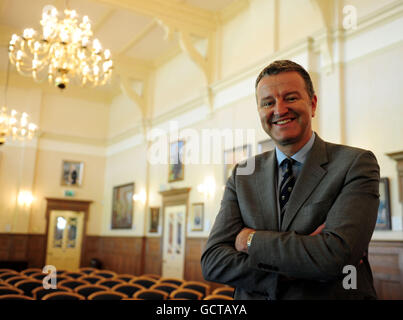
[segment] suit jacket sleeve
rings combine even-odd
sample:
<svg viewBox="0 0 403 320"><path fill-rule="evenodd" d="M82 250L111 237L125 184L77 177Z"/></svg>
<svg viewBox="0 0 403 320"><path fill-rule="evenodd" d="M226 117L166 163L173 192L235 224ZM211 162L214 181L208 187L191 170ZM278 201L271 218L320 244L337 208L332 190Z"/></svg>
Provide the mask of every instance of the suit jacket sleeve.
<svg viewBox="0 0 403 320"><path fill-rule="evenodd" d="M343 267L347 265L358 265L364 253L367 249L375 226L379 201L379 168L374 155L368 151L362 151L354 158L345 174L343 184L330 209L326 214L325 228L320 234L313 236L298 234L294 231L281 232L269 231L257 231L254 236L252 244L249 250L250 266L260 270L275 271L291 277L315 280L334 280L342 276Z"/></svg>
<svg viewBox="0 0 403 320"><path fill-rule="evenodd" d="M248 260L249 258L248 254L239 252L235 249L235 240L237 235L245 226L241 214L237 198L235 186L236 172L236 166L227 182L220 208L205 248L201 258L201 264L203 276L207 280L226 284L245 289L246 291L253 292L260 294L267 294L266 289L270 286L270 282L275 280L267 271L257 270L251 267Z"/></svg>

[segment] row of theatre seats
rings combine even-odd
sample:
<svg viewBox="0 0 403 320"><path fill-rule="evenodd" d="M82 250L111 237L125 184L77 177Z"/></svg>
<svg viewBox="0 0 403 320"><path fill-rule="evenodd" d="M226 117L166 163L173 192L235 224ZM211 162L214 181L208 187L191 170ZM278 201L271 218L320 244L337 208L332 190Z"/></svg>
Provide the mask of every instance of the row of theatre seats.
<svg viewBox="0 0 403 320"><path fill-rule="evenodd" d="M48 274L43 273L40 268L31 268L19 272L9 269L0 269L0 300L233 300L234 289L230 287L221 287L210 292L210 285L197 281L187 281L175 278L166 278L153 274L145 274L138 276L127 274L119 274L109 270L101 270L93 268L80 268L78 272L56 271L56 288L45 288L44 282L51 286L52 281Z"/></svg>

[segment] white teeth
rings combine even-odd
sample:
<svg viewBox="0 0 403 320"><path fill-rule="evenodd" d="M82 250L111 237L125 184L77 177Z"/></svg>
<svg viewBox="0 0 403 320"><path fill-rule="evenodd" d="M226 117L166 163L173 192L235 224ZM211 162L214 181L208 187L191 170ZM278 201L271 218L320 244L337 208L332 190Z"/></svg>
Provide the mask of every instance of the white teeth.
<svg viewBox="0 0 403 320"><path fill-rule="evenodd" d="M287 120L282 120L277 122L277 124L282 125L283 124L285 124L292 121L289 119L285 119Z"/></svg>

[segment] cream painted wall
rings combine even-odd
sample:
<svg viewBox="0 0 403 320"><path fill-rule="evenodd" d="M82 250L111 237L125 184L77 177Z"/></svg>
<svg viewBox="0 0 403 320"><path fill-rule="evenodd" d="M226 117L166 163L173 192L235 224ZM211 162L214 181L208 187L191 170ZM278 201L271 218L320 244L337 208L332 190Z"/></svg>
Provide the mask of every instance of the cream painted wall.
<svg viewBox="0 0 403 320"><path fill-rule="evenodd" d="M68 96L68 92L63 92L58 95L48 94L44 94L41 112L41 120L39 124L42 132L79 137L104 140L107 136L109 109L108 105L96 103L88 100L72 98Z"/></svg>
<svg viewBox="0 0 403 320"><path fill-rule="evenodd" d="M144 234L145 206L140 201L134 202L134 208L133 225L131 229L123 229L111 230L112 205L113 187L134 182L134 192L139 194L142 190L146 191L147 172L146 149L145 145L140 145L112 155L106 159L105 180L103 194L104 203L101 235L119 235L141 236Z"/></svg>
<svg viewBox="0 0 403 320"><path fill-rule="evenodd" d="M124 133L132 129L141 124L141 113L139 107L131 100L124 94L120 94L120 95L114 98L110 106L108 116L109 120L108 125L108 138L112 138Z"/></svg>
<svg viewBox="0 0 403 320"><path fill-rule="evenodd" d="M46 197L59 198L64 198L64 190L72 190L76 195L71 199L90 200L94 202L91 204L87 228L87 234L99 234L102 228L103 210L103 202L104 178L106 162L105 157L71 152L62 152L51 150L39 149L37 155L35 173L35 182L33 188L33 193L35 197L32 207L29 232L36 233L45 233L46 222L45 218L46 202ZM83 184L79 187L61 186L62 166L63 160L79 161L84 163L83 178Z"/></svg>
<svg viewBox="0 0 403 320"><path fill-rule="evenodd" d="M346 121L347 143L356 146L372 150L375 154L379 162L381 171L381 177L388 177L390 181L392 224L396 229L401 229L402 205L398 200L398 185L396 169L396 161L390 158L385 154L403 150L403 102L401 98L401 85L403 70L403 66L401 58L403 54L403 41L399 44L346 64L345 78L346 84Z"/></svg>
<svg viewBox="0 0 403 320"><path fill-rule="evenodd" d="M157 117L172 110L182 104L199 96L203 89L206 81L204 76L200 69L196 65L186 54L182 53L156 70L155 75L155 86L153 90L153 105L154 117Z"/></svg>
<svg viewBox="0 0 403 320"><path fill-rule="evenodd" d="M323 24L318 10L313 5L311 0L281 0L279 9L279 48L281 49L291 45L299 40L303 39L306 37L323 28Z"/></svg>

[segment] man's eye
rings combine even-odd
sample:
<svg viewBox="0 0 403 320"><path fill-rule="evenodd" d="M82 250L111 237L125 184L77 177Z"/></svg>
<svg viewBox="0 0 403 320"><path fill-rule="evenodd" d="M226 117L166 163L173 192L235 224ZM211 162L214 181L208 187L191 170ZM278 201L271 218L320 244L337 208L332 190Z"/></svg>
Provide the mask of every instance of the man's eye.
<svg viewBox="0 0 403 320"><path fill-rule="evenodd" d="M292 102L297 100L297 97L293 96L291 97L287 97L286 100Z"/></svg>
<svg viewBox="0 0 403 320"><path fill-rule="evenodd" d="M274 104L273 101L267 101L263 103L262 106L263 107L269 107L273 105Z"/></svg>

